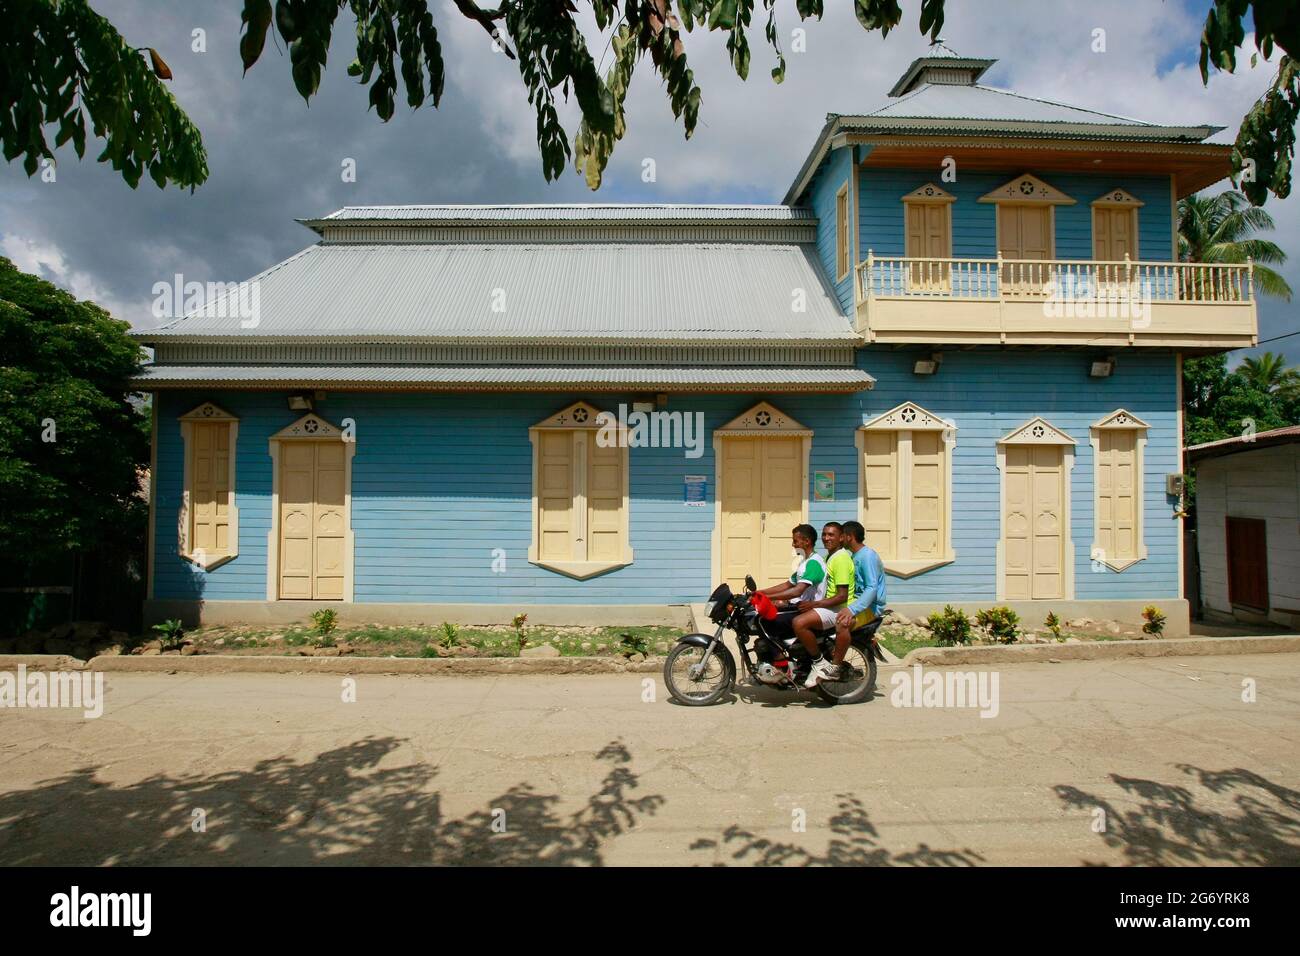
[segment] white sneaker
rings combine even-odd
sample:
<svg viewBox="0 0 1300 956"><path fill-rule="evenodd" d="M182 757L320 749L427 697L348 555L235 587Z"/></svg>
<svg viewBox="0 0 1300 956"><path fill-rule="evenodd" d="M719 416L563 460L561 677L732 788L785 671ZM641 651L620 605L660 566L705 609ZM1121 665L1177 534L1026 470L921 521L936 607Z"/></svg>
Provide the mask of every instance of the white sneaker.
<svg viewBox="0 0 1300 956"><path fill-rule="evenodd" d="M837 669L834 665L823 658L819 658L814 664L803 686L807 689L815 688L817 684L824 680L835 678Z"/></svg>

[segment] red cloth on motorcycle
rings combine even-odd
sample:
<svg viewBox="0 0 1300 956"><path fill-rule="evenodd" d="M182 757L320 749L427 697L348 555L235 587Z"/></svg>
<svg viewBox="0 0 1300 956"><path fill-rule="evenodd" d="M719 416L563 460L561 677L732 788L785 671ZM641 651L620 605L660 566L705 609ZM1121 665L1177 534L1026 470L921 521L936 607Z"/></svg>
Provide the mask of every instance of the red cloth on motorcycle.
<svg viewBox="0 0 1300 956"><path fill-rule="evenodd" d="M770 599L764 594L760 592L755 592L751 598L751 603L759 615L764 620L772 620L777 617L778 611L776 607Z"/></svg>

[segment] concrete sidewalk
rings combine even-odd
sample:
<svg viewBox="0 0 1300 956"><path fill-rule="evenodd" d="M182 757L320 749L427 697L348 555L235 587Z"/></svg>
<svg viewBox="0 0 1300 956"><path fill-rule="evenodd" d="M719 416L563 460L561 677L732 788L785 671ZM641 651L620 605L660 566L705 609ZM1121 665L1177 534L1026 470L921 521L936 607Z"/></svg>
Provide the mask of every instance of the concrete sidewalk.
<svg viewBox="0 0 1300 956"><path fill-rule="evenodd" d="M583 676L356 676L354 703L343 702L350 679L336 675L108 673L106 713L96 721L69 710L0 709L0 864L572 863L593 864L1292 864L1300 859L1300 653L1026 664L1000 670L998 716L985 720L973 709L904 708L891 704L891 680L911 669L881 668L881 694L865 705L827 709L810 696L747 689L731 702L705 709L669 703L657 675L629 673ZM1257 701L1241 700L1246 679L1255 681Z"/></svg>

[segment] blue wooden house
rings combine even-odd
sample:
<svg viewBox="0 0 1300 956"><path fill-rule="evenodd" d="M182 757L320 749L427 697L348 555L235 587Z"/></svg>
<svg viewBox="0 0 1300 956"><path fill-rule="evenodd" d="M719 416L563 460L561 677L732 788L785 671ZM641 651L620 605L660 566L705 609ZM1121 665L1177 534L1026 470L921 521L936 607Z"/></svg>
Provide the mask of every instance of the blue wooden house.
<svg viewBox="0 0 1300 956"><path fill-rule="evenodd" d="M979 83L993 60L961 58L942 48L912 64L877 112L829 117L781 205L353 206L302 223L319 237L305 250L170 324L137 336L155 352L137 384L155 395L149 615L211 620L296 619L329 602L364 619L498 619L521 611L631 623L670 606L701 601L717 581L787 576L792 525L859 518L887 567L891 605L907 611L1007 603L1036 625L1047 612L1133 620L1151 602L1185 630L1178 488L1182 357L1255 344L1258 328L1249 266L1178 263L1175 203L1229 173L1229 147L1204 143L1215 127L1158 125L1023 96Z"/></svg>

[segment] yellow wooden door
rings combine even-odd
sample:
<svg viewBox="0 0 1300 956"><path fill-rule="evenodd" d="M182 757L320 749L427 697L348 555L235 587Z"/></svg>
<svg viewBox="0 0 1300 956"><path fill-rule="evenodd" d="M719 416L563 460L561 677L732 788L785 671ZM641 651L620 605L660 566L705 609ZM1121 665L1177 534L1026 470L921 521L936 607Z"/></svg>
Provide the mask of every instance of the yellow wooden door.
<svg viewBox="0 0 1300 956"><path fill-rule="evenodd" d="M229 505L230 425L225 422L193 422L192 427L192 534L190 542L190 553L226 553L229 549Z"/></svg>
<svg viewBox="0 0 1300 956"><path fill-rule="evenodd" d="M791 529L803 521L804 493L802 439L798 437L722 438L721 485L721 559L723 579L735 589L742 587L746 574L752 574L761 587L788 579L792 566Z"/></svg>
<svg viewBox="0 0 1300 956"><path fill-rule="evenodd" d="M284 442L281 449L280 508L280 587L279 596L283 599L311 599L313 595L314 549L312 533L315 489L315 444L307 442Z"/></svg>
<svg viewBox="0 0 1300 956"><path fill-rule="evenodd" d="M1137 559L1136 439L1137 433L1131 430L1103 430L1098 432L1098 481L1097 496L1098 518L1098 546L1103 553L1098 557L1104 561L1123 561Z"/></svg>
<svg viewBox="0 0 1300 956"><path fill-rule="evenodd" d="M281 453L280 508L280 599L343 600L346 565L346 446L341 442L284 442Z"/></svg>
<svg viewBox="0 0 1300 956"><path fill-rule="evenodd" d="M906 255L910 258L930 260L945 260L951 257L951 240L949 224L949 208L946 204L924 203L906 203ZM910 290L914 292L943 293L949 289L950 271L948 262L914 262L910 268Z"/></svg>
<svg viewBox="0 0 1300 956"><path fill-rule="evenodd" d="M760 445L762 452L762 471L760 517L760 528L763 535L760 570L754 572L762 587L788 580L792 569L793 557L791 530L803 520L802 439L796 437L762 438Z"/></svg>
<svg viewBox="0 0 1300 956"><path fill-rule="evenodd" d="M1063 451L1060 445L1010 445L1005 450L1003 534L1004 595L1007 600L1059 599L1064 597L1064 573L1065 509Z"/></svg>
<svg viewBox="0 0 1300 956"><path fill-rule="evenodd" d="M1052 254L1052 218L1051 207L1043 205L998 204L998 240L1000 253L1005 260L1049 260ZM1044 286L1051 280L1047 267L1030 262L1009 262L1003 269L1003 295L1043 295Z"/></svg>
<svg viewBox="0 0 1300 956"><path fill-rule="evenodd" d="M313 442L316 454L315 481L315 497L313 513L314 551L313 597L320 600L343 600L346 552L346 446L341 442Z"/></svg>
<svg viewBox="0 0 1300 956"><path fill-rule="evenodd" d="M1126 267L1121 264L1127 256L1130 260L1137 258L1136 241L1136 220L1135 211L1129 208L1109 207L1097 207L1093 209L1094 247L1094 261L1108 264L1097 267L1097 281L1102 287L1125 282L1128 278Z"/></svg>
<svg viewBox="0 0 1300 956"><path fill-rule="evenodd" d="M746 574L761 574L761 438L731 437L722 439L720 493L721 511L720 548L722 578L736 591L742 589Z"/></svg>
<svg viewBox="0 0 1300 956"><path fill-rule="evenodd" d="M1127 208L1113 207L1096 207L1094 211L1094 260L1102 262L1122 262L1126 256L1132 259L1136 259L1136 244L1134 232L1135 221L1134 210Z"/></svg>

